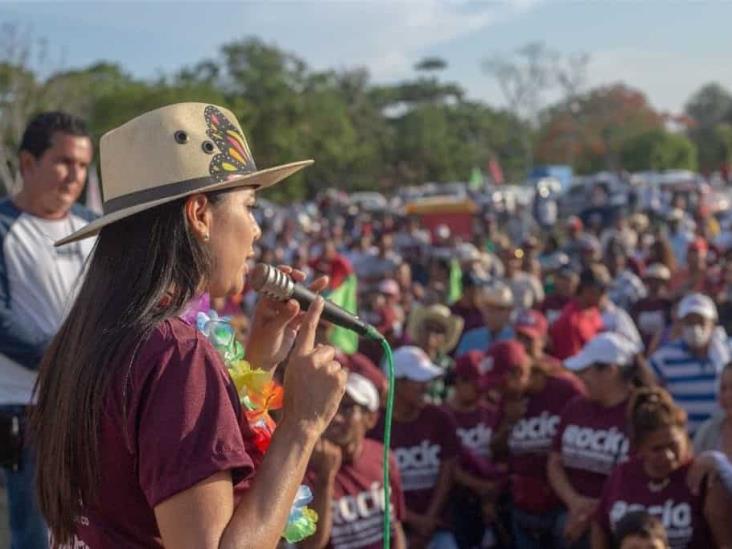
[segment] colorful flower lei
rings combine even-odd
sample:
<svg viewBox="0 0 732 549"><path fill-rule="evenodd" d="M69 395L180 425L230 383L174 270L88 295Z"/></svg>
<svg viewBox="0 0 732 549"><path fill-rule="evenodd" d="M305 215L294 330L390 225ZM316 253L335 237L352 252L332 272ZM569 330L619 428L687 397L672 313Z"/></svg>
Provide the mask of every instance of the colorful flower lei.
<svg viewBox="0 0 732 549"><path fill-rule="evenodd" d="M215 310L208 313L199 312L196 317L197 329L203 333L221 356L234 383L244 411L245 418L254 436L254 444L263 455L268 449L276 424L268 412L282 407L284 393L283 389L272 377L270 372L255 368L244 359L244 348L236 339L234 330L227 317L219 317ZM296 543L315 533L318 517L317 513L306 506L314 499L310 490L306 485L301 485L294 501L283 536L290 543Z"/></svg>

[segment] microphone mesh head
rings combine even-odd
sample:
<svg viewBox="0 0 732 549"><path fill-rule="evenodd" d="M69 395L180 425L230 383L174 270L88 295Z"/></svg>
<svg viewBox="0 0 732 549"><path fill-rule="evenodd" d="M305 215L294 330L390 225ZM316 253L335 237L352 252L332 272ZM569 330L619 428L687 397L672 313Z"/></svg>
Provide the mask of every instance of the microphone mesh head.
<svg viewBox="0 0 732 549"><path fill-rule="evenodd" d="M256 265L252 275L251 282L254 290L271 298L276 300L283 301L288 300L292 295L294 287L294 283L289 276L278 269L270 265L260 263Z"/></svg>

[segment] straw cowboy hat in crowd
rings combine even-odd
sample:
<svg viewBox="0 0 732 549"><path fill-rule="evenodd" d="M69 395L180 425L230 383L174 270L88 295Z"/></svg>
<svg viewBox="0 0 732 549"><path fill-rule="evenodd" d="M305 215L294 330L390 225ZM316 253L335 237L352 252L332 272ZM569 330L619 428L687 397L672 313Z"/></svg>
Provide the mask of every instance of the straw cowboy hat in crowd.
<svg viewBox="0 0 732 549"><path fill-rule="evenodd" d="M311 164L311 159L263 169L257 168L240 125L233 113L225 108L203 103L180 103L150 111L103 135L100 141L101 175L101 186L103 198L103 216L56 243L57 246L96 235L105 226L141 212L195 193L216 191L242 187L261 189L271 186Z"/></svg>
<svg viewBox="0 0 732 549"><path fill-rule="evenodd" d="M432 322L443 326L445 331L445 342L440 352L446 353L453 349L457 344L462 333L463 325L463 320L462 318L452 314L449 308L441 304L436 304L424 307L420 306L413 309L408 322L407 329L407 333L410 339L415 342L419 340L419 336L427 322Z"/></svg>

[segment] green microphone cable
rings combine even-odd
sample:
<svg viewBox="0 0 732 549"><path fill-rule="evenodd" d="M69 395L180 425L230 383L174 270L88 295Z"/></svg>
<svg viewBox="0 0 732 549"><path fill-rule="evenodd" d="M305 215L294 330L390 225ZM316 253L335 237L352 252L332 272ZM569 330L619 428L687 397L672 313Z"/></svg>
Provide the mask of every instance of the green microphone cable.
<svg viewBox="0 0 732 549"><path fill-rule="evenodd" d="M368 337L379 342L381 344L386 360L388 385L385 410L384 429L383 474L384 514L383 529L383 548L389 549L391 540L391 510L389 462L394 398L394 371L393 356L391 347L385 338L373 327L369 326Z"/></svg>

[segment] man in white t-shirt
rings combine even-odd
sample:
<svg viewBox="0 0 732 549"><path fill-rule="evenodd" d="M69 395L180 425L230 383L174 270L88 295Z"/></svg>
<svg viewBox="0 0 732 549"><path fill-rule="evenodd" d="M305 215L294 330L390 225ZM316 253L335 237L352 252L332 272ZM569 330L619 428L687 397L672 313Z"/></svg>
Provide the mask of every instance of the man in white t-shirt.
<svg viewBox="0 0 732 549"><path fill-rule="evenodd" d="M74 291L94 242L84 241L56 248L53 242L82 227L94 217L92 213L75 204L84 188L93 154L92 141L83 121L67 113L50 112L37 115L26 127L19 149L19 162L23 188L13 196L0 201L0 416L3 420L0 444L20 449L15 455L3 455L7 488L12 548L34 549L48 547L47 529L35 502L33 480L34 465L31 453L19 443L23 438L35 375L46 347L60 326L73 299Z"/></svg>

